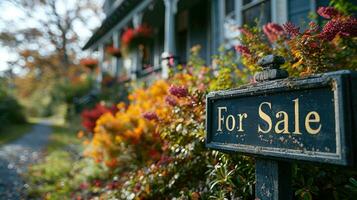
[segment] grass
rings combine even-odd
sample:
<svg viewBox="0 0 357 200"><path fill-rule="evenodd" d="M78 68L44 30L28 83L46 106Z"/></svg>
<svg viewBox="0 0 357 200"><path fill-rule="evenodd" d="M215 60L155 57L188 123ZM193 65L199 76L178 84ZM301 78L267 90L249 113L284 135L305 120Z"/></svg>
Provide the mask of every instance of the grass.
<svg viewBox="0 0 357 200"><path fill-rule="evenodd" d="M2 126L1 130L0 131L0 145L2 145L13 141L19 138L28 132L32 130L31 129L33 125L32 123L24 123L22 124L11 124L6 126Z"/></svg>
<svg viewBox="0 0 357 200"><path fill-rule="evenodd" d="M77 136L77 132L80 130L81 126L80 120L81 120L79 116L75 116L65 122L63 119L61 123L60 123L55 124L52 126L53 132L50 137L50 140L47 149L49 153L59 150L63 150L67 148L69 146L75 146L76 148L80 148L81 146L81 141Z"/></svg>
<svg viewBox="0 0 357 200"><path fill-rule="evenodd" d="M53 116L55 117L46 118L46 120L51 122L52 126L52 134L50 135L49 142L47 149L48 153L50 153L59 150L63 150L67 148L69 146L81 146L79 145L81 141L77 138L77 133L80 128L80 118L79 116L75 116L66 122L63 117L59 116ZM44 120L45 119L41 118L29 117L29 121L33 123L37 123Z"/></svg>
<svg viewBox="0 0 357 200"><path fill-rule="evenodd" d="M100 177L107 173L105 168L98 164L92 159L85 158L76 156L72 151L67 151L69 147L73 147L74 150L80 152L82 147L81 140L77 138L77 133L80 127L80 119L78 116L73 118L67 123L55 123L52 127L53 132L50 136L49 143L47 147L47 154L42 161L30 167L25 177L28 185L28 194L31 199L72 199L71 194L74 194L77 190L81 183Z"/></svg>
<svg viewBox="0 0 357 200"><path fill-rule="evenodd" d="M63 149L67 147L68 145L72 145L79 146L80 142L81 142L77 137L77 133L79 129L77 124L80 124L78 123L76 124L72 122L60 125L54 125L52 128L53 132L50 137L50 140L48 145L47 150L49 153L54 151Z"/></svg>

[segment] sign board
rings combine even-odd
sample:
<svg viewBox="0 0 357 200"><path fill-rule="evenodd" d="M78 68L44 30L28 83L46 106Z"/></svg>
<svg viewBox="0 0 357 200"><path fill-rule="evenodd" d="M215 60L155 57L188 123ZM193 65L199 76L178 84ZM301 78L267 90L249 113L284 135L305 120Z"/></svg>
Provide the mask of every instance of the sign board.
<svg viewBox="0 0 357 200"><path fill-rule="evenodd" d="M303 79L286 79L253 84L232 90L211 92L207 95L206 126L207 131L206 146L213 149L234 152L239 152L254 155L274 158L300 160L343 165L353 165L355 151L353 143L356 139L357 110L357 73L348 71L340 71L315 76Z"/></svg>

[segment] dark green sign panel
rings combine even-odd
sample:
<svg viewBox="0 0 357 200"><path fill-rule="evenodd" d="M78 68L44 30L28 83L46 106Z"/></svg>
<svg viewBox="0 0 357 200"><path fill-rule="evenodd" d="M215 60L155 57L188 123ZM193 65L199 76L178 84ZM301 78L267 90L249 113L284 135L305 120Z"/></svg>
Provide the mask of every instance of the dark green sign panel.
<svg viewBox="0 0 357 200"><path fill-rule="evenodd" d="M207 95L207 131L206 146L214 149L239 152L261 156L302 160L345 165L353 164L354 151L353 146L354 135L356 114L356 99L357 85L353 80L357 80L356 75L348 71L339 71L341 72L330 73L305 79L288 79L251 85L234 90L213 92Z"/></svg>

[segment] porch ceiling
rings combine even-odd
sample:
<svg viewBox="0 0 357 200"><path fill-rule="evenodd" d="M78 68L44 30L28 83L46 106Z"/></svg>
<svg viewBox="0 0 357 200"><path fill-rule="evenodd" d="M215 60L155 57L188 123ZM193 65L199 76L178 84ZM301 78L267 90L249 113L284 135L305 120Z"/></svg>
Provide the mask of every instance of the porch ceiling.
<svg viewBox="0 0 357 200"><path fill-rule="evenodd" d="M85 50L89 48L93 45L95 44L103 37L114 28L116 24L117 24L125 18L142 0L124 0L118 7L114 9L115 10L109 14L102 23L100 27L98 28L87 42L83 47L82 49Z"/></svg>

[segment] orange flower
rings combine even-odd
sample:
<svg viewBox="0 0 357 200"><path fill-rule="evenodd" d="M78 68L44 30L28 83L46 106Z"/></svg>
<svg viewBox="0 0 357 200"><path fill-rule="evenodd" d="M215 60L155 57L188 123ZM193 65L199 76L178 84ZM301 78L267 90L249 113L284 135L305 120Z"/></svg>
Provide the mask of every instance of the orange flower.
<svg viewBox="0 0 357 200"><path fill-rule="evenodd" d="M84 130L83 132L82 130L78 132L77 135L78 138L82 138L84 135Z"/></svg>

